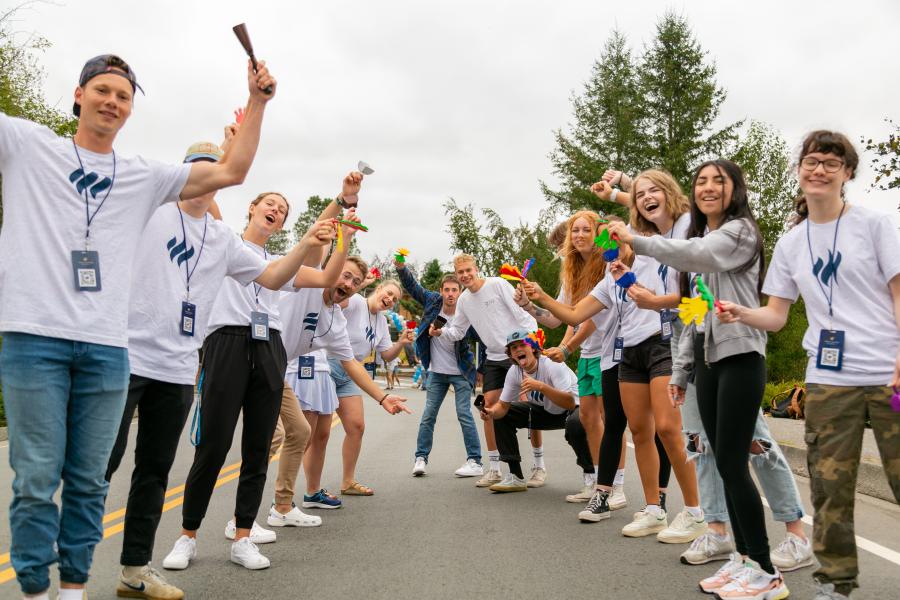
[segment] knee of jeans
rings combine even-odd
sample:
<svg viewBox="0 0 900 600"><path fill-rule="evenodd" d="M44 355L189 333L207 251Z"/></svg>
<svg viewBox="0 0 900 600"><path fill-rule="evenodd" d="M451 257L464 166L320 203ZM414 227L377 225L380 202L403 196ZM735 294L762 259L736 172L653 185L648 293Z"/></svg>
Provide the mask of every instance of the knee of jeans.
<svg viewBox="0 0 900 600"><path fill-rule="evenodd" d="M778 456L772 450L772 441L764 438L757 438L751 441L750 456L751 464L755 467L765 466L770 468L774 468Z"/></svg>

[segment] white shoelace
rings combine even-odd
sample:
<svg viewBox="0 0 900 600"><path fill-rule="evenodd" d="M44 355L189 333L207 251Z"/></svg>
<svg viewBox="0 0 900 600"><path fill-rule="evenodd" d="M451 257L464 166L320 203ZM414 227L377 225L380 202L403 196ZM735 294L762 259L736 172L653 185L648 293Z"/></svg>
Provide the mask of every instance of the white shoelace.
<svg viewBox="0 0 900 600"><path fill-rule="evenodd" d="M803 557L803 553L800 547L799 538L792 536L787 536L782 542L774 551L776 553L789 555L790 557L799 562Z"/></svg>
<svg viewBox="0 0 900 600"><path fill-rule="evenodd" d="M712 543L711 535L707 533L700 536L693 541L690 547L690 551L695 552L702 552L706 556L710 556L712 553L711 549Z"/></svg>

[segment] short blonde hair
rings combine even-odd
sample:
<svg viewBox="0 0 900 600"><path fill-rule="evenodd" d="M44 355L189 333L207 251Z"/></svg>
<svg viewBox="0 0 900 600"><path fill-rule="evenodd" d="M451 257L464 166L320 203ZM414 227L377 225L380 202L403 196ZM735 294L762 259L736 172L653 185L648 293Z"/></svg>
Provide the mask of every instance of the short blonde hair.
<svg viewBox="0 0 900 600"><path fill-rule="evenodd" d="M477 265L476 259L471 255L463 253L455 256L453 260L454 270L458 268L460 264L467 263L472 263Z"/></svg>

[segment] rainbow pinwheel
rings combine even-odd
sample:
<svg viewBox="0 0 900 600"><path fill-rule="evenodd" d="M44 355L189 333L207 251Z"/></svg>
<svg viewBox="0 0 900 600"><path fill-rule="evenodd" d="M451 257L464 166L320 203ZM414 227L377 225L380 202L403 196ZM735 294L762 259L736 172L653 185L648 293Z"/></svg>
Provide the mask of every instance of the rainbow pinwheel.
<svg viewBox="0 0 900 600"><path fill-rule="evenodd" d="M501 266L500 273L500 277L510 281L517 282L521 282L524 278L524 276L517 266L511 265L506 263Z"/></svg>

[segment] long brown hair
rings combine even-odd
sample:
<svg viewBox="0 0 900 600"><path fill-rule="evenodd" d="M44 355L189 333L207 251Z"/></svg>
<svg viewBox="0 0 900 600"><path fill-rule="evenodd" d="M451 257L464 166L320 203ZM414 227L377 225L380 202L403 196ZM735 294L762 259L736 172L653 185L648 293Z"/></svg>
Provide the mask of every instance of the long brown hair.
<svg viewBox="0 0 900 600"><path fill-rule="evenodd" d="M630 224L635 231L647 234L654 234L661 233L655 225L644 217L637 208L635 196L638 182L642 179L647 179L663 191L665 198L665 208L674 221L690 210L690 202L675 179L666 171L655 169L650 169L642 172L634 178L631 189L632 193L632 204L630 214Z"/></svg>
<svg viewBox="0 0 900 600"><path fill-rule="evenodd" d="M815 152L826 154L833 154L840 157L844 160L844 167L851 169L851 180L855 178L859 162L859 156L852 142L842 133L828 130L817 130L809 133L805 138L802 144L797 166L807 154ZM808 216L807 200L802 190L794 201L795 216L793 224L798 224L804 221Z"/></svg>
<svg viewBox="0 0 900 600"><path fill-rule="evenodd" d="M570 304L574 304L586 296L589 292L605 275L606 265L599 248L593 246L590 256L586 261L573 246L571 238L571 232L576 220L583 218L589 223L592 233L596 235L601 218L596 212L582 210L573 214L566 222L566 230L565 239L560 250L560 255L564 258L560 272L561 286Z"/></svg>

